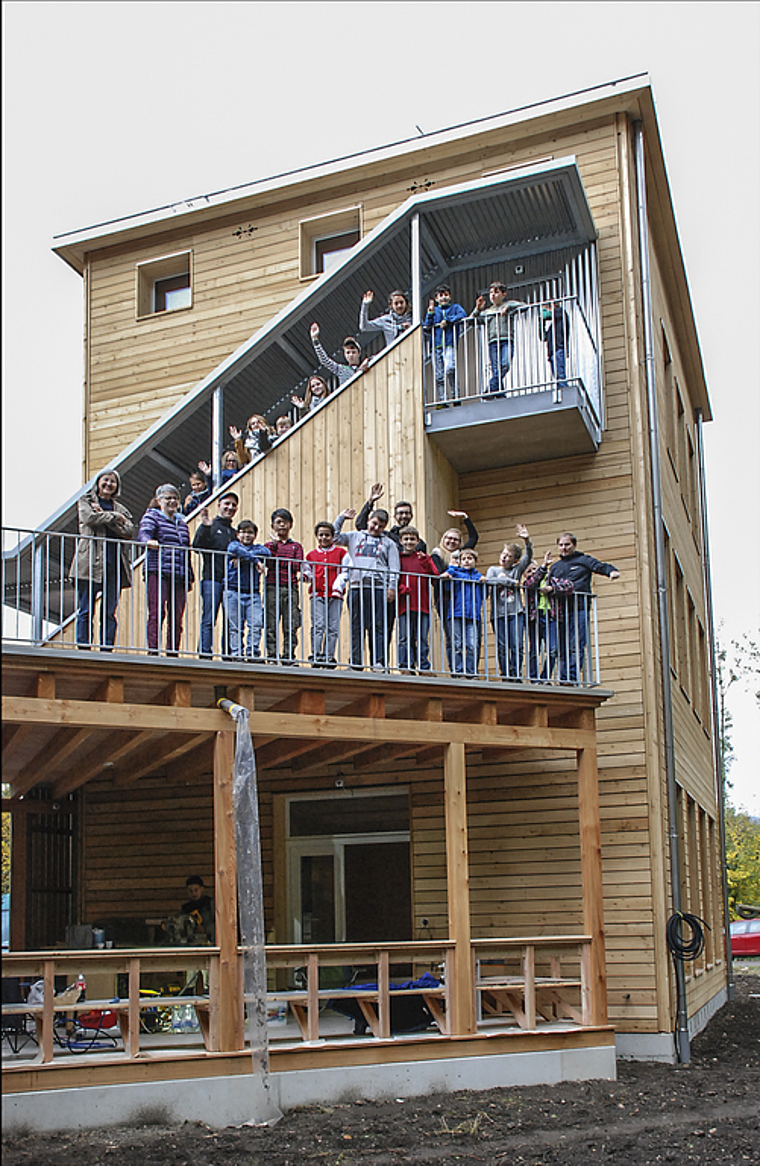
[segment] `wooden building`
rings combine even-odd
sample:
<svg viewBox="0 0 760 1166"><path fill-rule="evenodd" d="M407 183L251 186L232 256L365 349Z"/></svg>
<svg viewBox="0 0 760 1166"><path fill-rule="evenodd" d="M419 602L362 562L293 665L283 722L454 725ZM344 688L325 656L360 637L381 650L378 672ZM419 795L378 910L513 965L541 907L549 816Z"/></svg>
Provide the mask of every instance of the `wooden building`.
<svg viewBox="0 0 760 1166"><path fill-rule="evenodd" d="M371 345L372 363L237 475L240 512L265 528L271 509L287 505L305 546L315 522L365 500L371 482L382 481L389 500L412 499L416 523L431 547L449 525L448 509L467 510L480 532L480 563L494 563L517 521L528 525L538 556L569 528L589 552L620 569L620 581L600 581L594 649L600 666L580 686L451 678L323 671L192 658L152 660L134 639L121 639L114 654L75 652L62 605L46 617L56 628L7 646L4 753L15 813L11 968L48 979L68 961L132 977L120 1015L126 1055L79 1066L53 1058L52 1002L41 1026L46 1062L7 1068L5 1101L11 1119L27 1120L37 1099L58 1091L60 1123L70 1089L122 1087L124 1112L158 1089L173 1113L189 1080L196 1115L201 1085L216 1117L240 1118L250 1060L243 1042L229 812L231 722L214 704L220 689L249 707L258 765L267 944L271 992L291 990L303 1046L271 1047L271 1068L281 1105L366 1091L404 1092L614 1074L613 1054L673 1060L677 986L666 944L666 920L679 907L708 922L706 950L682 973L681 1051L727 997L727 972L712 702L710 612L701 435L710 407L649 84L638 78L59 238L55 250L85 281L84 481L106 466L120 470L126 503L139 515L159 481L180 480L201 456L218 460L228 427L259 411L273 420L317 363L308 334L315 318L330 353L354 330L364 290L376 291L375 312L395 287L410 291L415 323L385 350ZM461 407L440 409L421 319L434 287L444 281L467 310L494 279L526 306L504 397L483 399L487 351L471 328L459 343ZM144 943L76 957L55 952L68 923L158 918L175 911L187 873L197 870L216 882L217 945L200 954L159 954ZM207 1049L194 1055L138 1057L139 974L162 959L167 968L206 967L211 981L210 1004L198 1003ZM377 996L364 1001L375 1041L323 1041L317 1027L318 965L376 966ZM398 1039L389 1029L388 969L446 966L438 1036ZM547 359L540 305L553 301L571 314L572 352L564 378ZM76 530L74 499L46 524L63 539ZM304 965L311 977L299 998L285 969ZM489 996L488 959L508 969ZM19 598L25 567L19 552L10 586Z"/></svg>

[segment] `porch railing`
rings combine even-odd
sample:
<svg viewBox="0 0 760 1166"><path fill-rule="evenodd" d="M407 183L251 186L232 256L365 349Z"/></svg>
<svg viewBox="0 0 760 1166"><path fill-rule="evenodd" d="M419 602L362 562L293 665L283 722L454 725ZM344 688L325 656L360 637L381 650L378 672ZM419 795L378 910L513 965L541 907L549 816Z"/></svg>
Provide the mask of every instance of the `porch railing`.
<svg viewBox="0 0 760 1166"><path fill-rule="evenodd" d="M33 981L43 980L42 1003L2 1004L3 1018L26 1016L34 1019L38 1052L12 1062L22 1067L32 1059L45 1064L53 1063L56 1044L65 1052L65 1042L55 1039L59 1021L89 1012L108 1011L117 1016L123 1048L103 1051L103 1059L137 1058L146 1045L141 1018L148 1013L188 1006L194 1008L207 1052L234 1052L243 1048L243 991L231 1009L238 1014L237 1023L225 1026L220 1016L224 1007L229 1013L231 1002L220 1000L218 947L164 949L130 949L4 954L4 974L25 984L24 997ZM422 941L318 945L267 945L268 1010L284 1004L296 1020L302 1041L309 1044L324 1040L326 1006L353 1002L371 1037L389 1040L394 1034L393 1001L415 997L425 1005L433 1023L427 1036L462 1035L450 1031L454 988L454 941ZM545 936L533 937L474 939L470 946L473 963L473 1012L476 1030L500 1027L534 1030L541 1024L591 1026L593 1009L590 963L591 941L588 936ZM110 997L79 999L54 994L56 976L73 985L80 975L92 979L107 973L122 990ZM189 981L200 972L209 990L195 989L193 995L144 995L143 977L158 974L184 975ZM348 1041L355 1034L333 1031L332 1036ZM418 977L419 987L397 986ZM339 969L339 974L328 983L329 972ZM59 1056L55 1064L70 1063Z"/></svg>
<svg viewBox="0 0 760 1166"><path fill-rule="evenodd" d="M562 403L562 393L571 383L580 389L597 425L601 425L602 415L599 354L592 330L577 296L568 296L560 299L527 303L512 310L498 327L488 324L489 316L468 317L444 330L439 325L427 330L424 373L424 404L426 409L455 405L463 402L544 394L547 410Z"/></svg>
<svg viewBox="0 0 760 1166"><path fill-rule="evenodd" d="M3 531L3 642L164 657L223 659L249 664L303 665L356 671L366 668L383 673L531 683L590 686L599 683L599 652L595 597L591 594L549 592L544 574L530 585L509 586L483 578L447 578L381 569L363 571L344 563L327 567L301 560L233 559L221 552L163 546L146 554L144 544L49 532Z"/></svg>

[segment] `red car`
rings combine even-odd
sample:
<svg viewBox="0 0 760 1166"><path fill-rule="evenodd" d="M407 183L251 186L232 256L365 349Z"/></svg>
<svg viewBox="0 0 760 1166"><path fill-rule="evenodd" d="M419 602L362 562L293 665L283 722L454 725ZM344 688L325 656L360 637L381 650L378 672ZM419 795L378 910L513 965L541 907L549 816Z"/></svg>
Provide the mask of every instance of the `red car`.
<svg viewBox="0 0 760 1166"><path fill-rule="evenodd" d="M731 947L734 956L745 955L760 955L760 919L753 919L749 920L738 920L730 923Z"/></svg>

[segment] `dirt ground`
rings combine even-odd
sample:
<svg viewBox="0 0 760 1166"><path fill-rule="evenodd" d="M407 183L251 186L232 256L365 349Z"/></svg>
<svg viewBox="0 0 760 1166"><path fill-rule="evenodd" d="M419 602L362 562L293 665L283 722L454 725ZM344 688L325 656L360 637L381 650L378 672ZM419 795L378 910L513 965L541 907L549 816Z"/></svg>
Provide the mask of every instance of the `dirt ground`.
<svg viewBox="0 0 760 1166"><path fill-rule="evenodd" d="M323 1166L388 1166L399 1163L434 1163L443 1166L545 1166L581 1166L608 1161L634 1166L673 1162L681 1166L718 1166L760 1162L760 975L738 974L736 1000L721 1011L693 1043L690 1067L620 1062L618 1082L584 1082L433 1096L420 1099L304 1108L290 1112L273 1129L233 1128L219 1131L189 1122L178 1128L154 1125L69 1134L16 1136L3 1139L3 1166L296 1166L312 1164Z"/></svg>

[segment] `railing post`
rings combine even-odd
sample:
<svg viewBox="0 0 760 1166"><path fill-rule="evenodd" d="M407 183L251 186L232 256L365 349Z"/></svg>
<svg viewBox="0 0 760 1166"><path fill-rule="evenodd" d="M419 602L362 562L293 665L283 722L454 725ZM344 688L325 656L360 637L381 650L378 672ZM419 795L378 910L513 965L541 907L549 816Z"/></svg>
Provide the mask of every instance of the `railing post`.
<svg viewBox="0 0 760 1166"><path fill-rule="evenodd" d="M223 435L223 390L220 385L214 389L212 401L212 457L211 461L213 477L213 485L215 489L221 486Z"/></svg>
<svg viewBox="0 0 760 1166"><path fill-rule="evenodd" d="M137 1057L139 1053L140 1003L139 997L140 989L140 962L138 957L130 957L129 961L128 982L128 1009L127 1038L127 1055L131 1058Z"/></svg>
<svg viewBox="0 0 760 1166"><path fill-rule="evenodd" d="M319 1038L319 959L316 953L312 952L308 954L307 973L307 1012L308 1037L310 1042L316 1042Z"/></svg>
<svg viewBox="0 0 760 1166"><path fill-rule="evenodd" d="M32 597L32 635L35 643L40 644L42 640L44 593L45 589L44 582L44 545L41 539L35 542L34 553Z"/></svg>
<svg viewBox="0 0 760 1166"><path fill-rule="evenodd" d="M411 264L412 306L412 320L413 326L420 324L422 319L422 301L420 234L420 222L419 213L415 213L412 217L410 226Z"/></svg>

